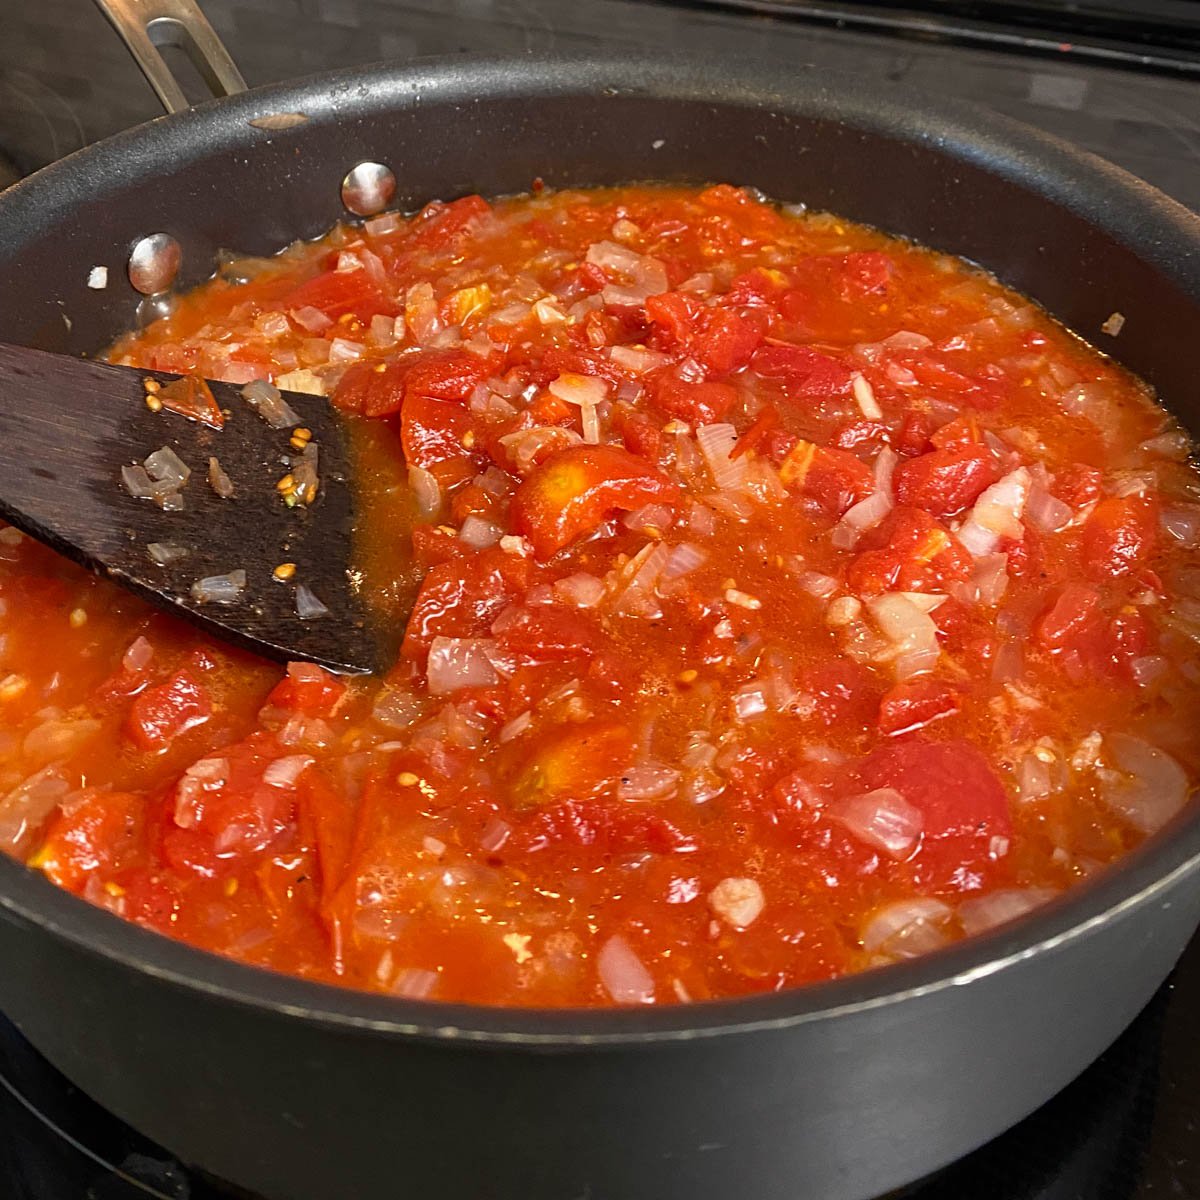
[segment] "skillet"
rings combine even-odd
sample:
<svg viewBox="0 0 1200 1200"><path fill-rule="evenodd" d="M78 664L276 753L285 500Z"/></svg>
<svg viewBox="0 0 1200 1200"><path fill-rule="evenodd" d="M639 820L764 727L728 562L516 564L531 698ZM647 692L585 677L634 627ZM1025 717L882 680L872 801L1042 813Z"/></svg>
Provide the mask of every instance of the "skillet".
<svg viewBox="0 0 1200 1200"><path fill-rule="evenodd" d="M182 1158L271 1200L339 1200L426 1195L446 1198L769 1200L865 1200L923 1176L998 1134L1055 1093L1111 1042L1155 992L1200 920L1200 811L1193 805L1114 869L1022 920L918 961L777 995L656 1010L522 1011L408 1001L344 991L228 962L119 921L0 856L0 1005L38 1049L94 1098ZM0 195L0 340L77 353L93 352L136 321L143 301L120 269L146 234L168 232L181 246L180 288L211 275L218 248L268 254L343 217L342 180L361 161L387 165L397 178L393 204L408 210L433 197L524 191L536 175L552 186L658 180L750 184L783 201L801 201L980 262L1091 340L1113 310L1127 318L1119 340L1102 344L1152 385L1194 435L1200 431L1192 347L1200 343L1200 221L1149 187L1100 161L1025 127L954 102L811 70L769 71L751 62L536 57L381 64L238 94L239 78L206 73L229 96L145 125L68 157ZM155 30L213 54L189 4ZM111 287L89 292L88 271L109 264Z"/></svg>

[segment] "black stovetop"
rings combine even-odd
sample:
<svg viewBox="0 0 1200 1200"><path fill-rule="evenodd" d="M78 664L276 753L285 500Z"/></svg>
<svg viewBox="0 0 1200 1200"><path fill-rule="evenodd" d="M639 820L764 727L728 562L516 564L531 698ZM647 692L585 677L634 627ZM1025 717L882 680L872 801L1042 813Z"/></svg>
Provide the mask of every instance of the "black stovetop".
<svg viewBox="0 0 1200 1200"><path fill-rule="evenodd" d="M1200 211L1200 0L1142 0L1136 7L1109 0L1027 0L1003 5L974 0L717 0L689 4L628 0L203 0L206 11L252 84L373 60L467 51L562 50L635 45L748 56L778 64L816 62L872 78L896 80L988 105L1102 154ZM1200 1200L1200 941L1197 937L1173 976L1125 1035L1075 1083L1015 1129L905 1195L906 1200ZM154 100L117 39L87 0L0 1L0 186L71 150L157 114ZM231 1194L129 1129L75 1090L0 1018L0 1200L222 1200Z"/></svg>

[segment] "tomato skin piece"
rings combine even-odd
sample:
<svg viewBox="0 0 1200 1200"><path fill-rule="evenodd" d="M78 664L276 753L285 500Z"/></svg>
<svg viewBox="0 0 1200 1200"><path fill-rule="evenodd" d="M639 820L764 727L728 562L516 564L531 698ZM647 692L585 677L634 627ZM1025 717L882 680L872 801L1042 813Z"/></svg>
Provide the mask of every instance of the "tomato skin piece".
<svg viewBox="0 0 1200 1200"><path fill-rule="evenodd" d="M125 725L126 733L139 749L146 751L162 751L176 738L188 730L206 721L212 713L212 705L206 689L186 670L180 670L165 683L146 690L135 698Z"/></svg>
<svg viewBox="0 0 1200 1200"><path fill-rule="evenodd" d="M511 603L519 599L528 587L531 577L528 560L493 549L479 554L461 556L430 568L422 582L407 625L402 652L408 658L420 658L427 652L434 636L467 637L486 635L495 617Z"/></svg>
<svg viewBox="0 0 1200 1200"><path fill-rule="evenodd" d="M535 853L565 844L596 849L602 853L652 852L660 855L695 850L695 844L664 816L630 805L570 799L539 811L527 828L520 831L526 853Z"/></svg>
<svg viewBox="0 0 1200 1200"><path fill-rule="evenodd" d="M561 800L586 800L598 797L610 789L617 773L630 762L633 751L633 737L625 726L613 724L603 725L592 724L584 726L569 725L553 731L540 740L531 756L529 746L515 748L511 758L516 768L509 791L510 802L518 810L527 810Z"/></svg>
<svg viewBox="0 0 1200 1200"><path fill-rule="evenodd" d="M709 424L718 420L737 402L737 393L733 387L722 383L701 381L693 382L681 380L672 367L662 367L646 374L645 381L648 396L657 407L670 414L688 421Z"/></svg>
<svg viewBox="0 0 1200 1200"><path fill-rule="evenodd" d="M365 323L369 322L373 316L381 314L395 317L400 310L396 303L371 281L364 270L344 272L328 271L301 284L286 295L280 305L285 311L310 307L317 309L335 321L348 314Z"/></svg>
<svg viewBox="0 0 1200 1200"><path fill-rule="evenodd" d="M137 846L143 820L144 802L142 796L121 792L89 790L56 813L47 829L41 846L35 856L35 863L53 882L73 892L81 891L90 875L102 872L106 874L120 868Z"/></svg>
<svg viewBox="0 0 1200 1200"><path fill-rule="evenodd" d="M418 394L408 394L401 415L401 440L407 466L431 469L447 464L470 461L471 453L464 445L464 438L474 430L474 421L470 412L459 404L449 401L434 399Z"/></svg>
<svg viewBox="0 0 1200 1200"><path fill-rule="evenodd" d="M872 723L879 704L879 686L873 673L868 667L848 659L835 659L806 669L801 678L803 691L814 698L816 708L815 715L828 727L842 725L866 729Z"/></svg>
<svg viewBox="0 0 1200 1200"><path fill-rule="evenodd" d="M523 608L510 619L505 613L503 629L498 621L495 634L500 650L513 656L518 665L525 666L590 658L604 646L605 640L596 623L574 610L558 605L540 605L533 608Z"/></svg>
<svg viewBox="0 0 1200 1200"><path fill-rule="evenodd" d="M494 355L483 357L464 351L451 350L424 354L410 363L405 380L405 396L420 395L431 399L466 403L476 387L501 367L498 357Z"/></svg>
<svg viewBox="0 0 1200 1200"><path fill-rule="evenodd" d="M930 413L909 410L905 415L895 441L894 447L901 455L912 456L925 454L933 445L932 439L935 431L935 421Z"/></svg>
<svg viewBox="0 0 1200 1200"><path fill-rule="evenodd" d="M346 684L331 673L312 663L289 663L286 676L274 687L268 698L268 703L273 706L311 715L331 713L337 708L347 690Z"/></svg>
<svg viewBox="0 0 1200 1200"><path fill-rule="evenodd" d="M922 678L898 683L885 694L880 704L878 724L879 731L889 737L914 732L927 726L934 721L957 712L961 705L961 694L956 688L942 681Z"/></svg>
<svg viewBox="0 0 1200 1200"><path fill-rule="evenodd" d="M404 360L389 362L383 371L377 370L377 364L366 362L353 363L345 372L331 398L333 405L342 411L366 415L369 410L371 416L387 416L399 411L403 403L404 383L408 368Z"/></svg>
<svg viewBox="0 0 1200 1200"><path fill-rule="evenodd" d="M768 343L759 347L750 361L751 368L764 377L781 379L792 385L802 397L820 400L846 395L850 391L854 371L836 359L805 346L779 343Z"/></svg>
<svg viewBox="0 0 1200 1200"><path fill-rule="evenodd" d="M726 374L745 366L761 343L768 327L767 319L758 310L750 309L743 315L725 308L707 309L700 331L692 341L691 349L693 354L708 370L710 374Z"/></svg>
<svg viewBox="0 0 1200 1200"><path fill-rule="evenodd" d="M1099 596L1095 589L1083 583L1070 583L1063 589L1051 607L1043 615L1035 627L1035 636L1038 643L1052 652L1064 650L1080 638L1098 616Z"/></svg>
<svg viewBox="0 0 1200 1200"><path fill-rule="evenodd" d="M1074 509L1079 509L1099 499L1101 493L1102 473L1097 469L1085 464L1076 464L1056 474L1052 488L1053 494Z"/></svg>
<svg viewBox="0 0 1200 1200"><path fill-rule="evenodd" d="M674 504L679 498L679 487L655 468L621 448L608 445L576 445L552 454L521 484L512 501L511 514L514 527L530 541L538 558L546 559L595 528L615 509L631 511L651 502Z"/></svg>
<svg viewBox="0 0 1200 1200"><path fill-rule="evenodd" d="M1144 564L1153 552L1157 538L1156 505L1143 495L1104 498L1096 506L1084 527L1082 540L1084 569L1089 577L1096 580L1115 579L1131 574Z"/></svg>
<svg viewBox="0 0 1200 1200"><path fill-rule="evenodd" d="M924 509L937 517L945 519L957 516L973 503L984 490L1000 477L995 458L981 445L965 445L935 450L900 463L894 473L896 503Z"/></svg>
<svg viewBox="0 0 1200 1200"><path fill-rule="evenodd" d="M816 501L822 509L831 515L838 516L874 491L873 473L862 461L849 452L800 440L790 449L780 465L780 477L789 490Z"/></svg>
<svg viewBox="0 0 1200 1200"><path fill-rule="evenodd" d="M462 404L469 398L475 387L500 368L502 361L498 355L481 357L462 351L434 351L417 356L409 355L386 364L363 362L353 364L343 376L332 398L333 404L341 410L373 418L389 417L400 411L408 398L419 397Z"/></svg>
<svg viewBox="0 0 1200 1200"><path fill-rule="evenodd" d="M474 221L489 214L492 209L485 199L477 194L471 194L448 203L439 201L429 202L412 222L409 246L414 249L431 250L444 247L469 230Z"/></svg>
<svg viewBox="0 0 1200 1200"><path fill-rule="evenodd" d="M990 853L992 837L1011 837L1012 825L1006 792L982 753L971 743L958 739L939 742L905 739L873 751L857 768L857 777L864 790L893 787L922 813L922 839L912 865L918 881L946 891L976 890L995 869Z"/></svg>
<svg viewBox="0 0 1200 1200"><path fill-rule="evenodd" d="M646 414L632 409L627 406L622 406L614 411L614 424L620 433L626 449L632 454L649 462L656 463L660 461L662 452L663 434L658 424Z"/></svg>
<svg viewBox="0 0 1200 1200"><path fill-rule="evenodd" d="M645 311L647 319L662 330L669 343L686 345L694 332L701 313L701 306L694 297L678 292L667 292L648 297L645 303Z"/></svg>
<svg viewBox="0 0 1200 1200"><path fill-rule="evenodd" d="M858 251L847 253L842 259L843 291L852 296L885 293L894 271L894 266L890 256L880 251Z"/></svg>
<svg viewBox="0 0 1200 1200"><path fill-rule="evenodd" d="M889 590L943 590L948 583L969 579L974 567L967 551L940 523L923 509L899 506L875 529L868 532L862 540L863 549L851 562L847 570L847 586L856 594L866 596Z"/></svg>

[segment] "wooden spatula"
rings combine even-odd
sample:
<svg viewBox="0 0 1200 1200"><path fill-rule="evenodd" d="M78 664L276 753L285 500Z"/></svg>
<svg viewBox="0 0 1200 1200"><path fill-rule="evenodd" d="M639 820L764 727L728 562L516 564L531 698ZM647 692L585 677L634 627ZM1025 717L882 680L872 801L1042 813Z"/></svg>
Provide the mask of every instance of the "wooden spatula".
<svg viewBox="0 0 1200 1200"><path fill-rule="evenodd" d="M203 384L165 373L123 367L0 344L0 517L61 553L221 637L273 658L311 661L340 672L362 673L386 666L388 642L372 619L353 560L352 526L355 512L346 429L335 411L321 396L281 393L296 420L272 402L251 404L238 386L210 381L211 399ZM171 409L181 406L208 419L192 419ZM315 457L317 485L313 498L310 465ZM191 472L179 487L179 461Z"/></svg>

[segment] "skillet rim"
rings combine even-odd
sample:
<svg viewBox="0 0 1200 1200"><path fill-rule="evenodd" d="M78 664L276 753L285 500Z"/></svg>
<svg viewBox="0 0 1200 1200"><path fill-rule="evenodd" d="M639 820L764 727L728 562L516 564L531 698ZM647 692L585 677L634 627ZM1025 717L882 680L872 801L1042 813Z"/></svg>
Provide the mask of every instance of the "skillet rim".
<svg viewBox="0 0 1200 1200"><path fill-rule="evenodd" d="M56 161L0 194L0 225L18 225L24 234L4 249L11 254L70 214L75 198L112 184L108 164L124 160L127 168L216 149L251 149L265 137L303 136L304 128L268 135L247 123L256 116L303 111L312 123L352 119L358 112L495 99L636 94L653 98L787 111L844 123L975 165L1084 218L1158 270L1200 308L1200 219L1153 187L1094 155L1008 118L961 101L938 98L901 85L865 85L855 77L806 66L789 73L746 62L589 53L583 54L471 56L356 67L263 87L147 122ZM1183 813L1112 868L1003 928L915 960L773 994L643 1009L524 1009L406 1000L320 983L236 962L134 925L53 885L43 876L0 854L0 915L166 985L264 1014L376 1036L546 1051L675 1043L720 1035L745 1034L834 1019L962 986L1099 933L1105 925L1165 896L1200 867L1200 800L1194 797Z"/></svg>

